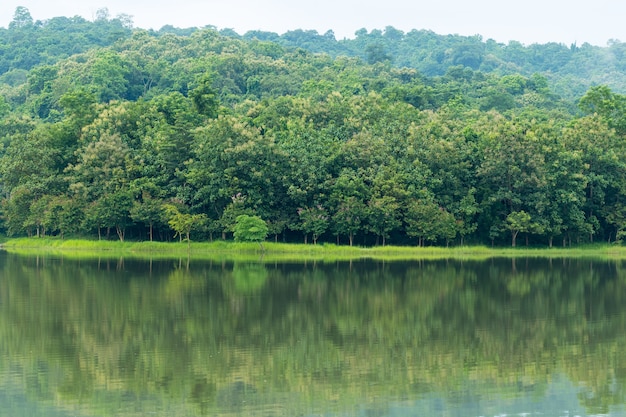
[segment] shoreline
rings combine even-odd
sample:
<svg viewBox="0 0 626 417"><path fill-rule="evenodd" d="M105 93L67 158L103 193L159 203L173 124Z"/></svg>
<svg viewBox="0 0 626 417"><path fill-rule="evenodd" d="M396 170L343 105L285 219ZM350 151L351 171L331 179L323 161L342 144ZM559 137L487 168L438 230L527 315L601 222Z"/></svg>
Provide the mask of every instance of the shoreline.
<svg viewBox="0 0 626 417"><path fill-rule="evenodd" d="M626 259L626 248L614 245L600 244L569 248L518 247L514 248L475 246L435 247L389 246L364 247L354 246L338 246L334 244L303 244L264 242L262 247L257 243L245 243L230 241L196 242L161 242L135 241L129 242L79 239L31 238L10 238L0 243L0 250L10 253L29 255L57 255L65 257L114 257L178 259L182 257L193 259L287 261L309 260L330 261L367 259L396 261L449 259L470 260L484 260L494 258L573 258L588 257L617 260Z"/></svg>

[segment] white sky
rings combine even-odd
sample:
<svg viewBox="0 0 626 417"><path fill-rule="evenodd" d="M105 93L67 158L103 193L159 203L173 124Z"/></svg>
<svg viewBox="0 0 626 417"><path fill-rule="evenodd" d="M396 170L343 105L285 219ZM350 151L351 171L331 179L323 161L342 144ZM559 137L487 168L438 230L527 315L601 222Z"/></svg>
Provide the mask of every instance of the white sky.
<svg viewBox="0 0 626 417"><path fill-rule="evenodd" d="M81 16L92 21L97 9L107 7L111 16L127 14L132 16L135 27L158 29L167 24L182 28L212 25L219 29L230 28L243 35L248 30L264 30L281 34L294 29L315 29L321 34L333 29L337 39L354 37L354 32L361 28L382 30L388 25L407 32L413 29L429 29L439 34L482 35L485 40L490 38L503 43L514 39L527 45L533 43L559 42L568 45L575 42L580 45L585 42L605 47L609 39L626 40L626 0L553 0L359 0L316 0L304 2L294 0L88 0L0 0L0 26L7 28L18 5L28 8L34 20L43 20L57 16Z"/></svg>

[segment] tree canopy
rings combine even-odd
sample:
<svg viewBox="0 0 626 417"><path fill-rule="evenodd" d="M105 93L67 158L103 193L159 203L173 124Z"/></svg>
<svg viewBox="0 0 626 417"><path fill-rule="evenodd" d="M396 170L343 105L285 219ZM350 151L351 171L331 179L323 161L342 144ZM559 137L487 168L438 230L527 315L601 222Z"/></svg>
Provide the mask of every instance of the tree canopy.
<svg viewBox="0 0 626 417"><path fill-rule="evenodd" d="M421 31L358 31L355 39L337 41L332 34L298 31L279 35L256 31L243 35L209 28L189 31L166 27L158 31L135 30L126 16L111 18L104 10L94 22L62 18L34 22L27 9L19 9L9 29L0 29L0 57L0 143L1 229L9 235L108 236L113 230L120 239L188 239L193 227L194 238L234 237L238 216L260 217L275 240L333 241L345 244L458 244L471 243L516 244L521 237L527 245L620 240L626 229L626 122L620 77L604 67L605 84L588 87L596 75L578 78L569 73L567 93L562 87L565 66L580 66L580 57L599 63L601 54L619 55L619 42L602 49L589 46L499 44L476 37L441 36ZM429 56L420 45L429 45Z"/></svg>

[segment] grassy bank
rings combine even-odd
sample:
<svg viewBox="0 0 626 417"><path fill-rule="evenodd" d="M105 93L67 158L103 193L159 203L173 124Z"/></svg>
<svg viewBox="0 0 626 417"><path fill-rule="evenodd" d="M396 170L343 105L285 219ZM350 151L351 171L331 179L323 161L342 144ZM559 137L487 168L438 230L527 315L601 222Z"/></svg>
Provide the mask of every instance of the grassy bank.
<svg viewBox="0 0 626 417"><path fill-rule="evenodd" d="M185 242L131 242L44 238L17 238L2 241L2 247L6 252L28 254L57 254L69 257L105 257L170 258L190 257L195 259L232 260L296 261L307 260L332 261L370 258L384 260L454 259L487 259L497 257L587 257L613 259L626 259L626 247L612 245L595 245L572 248L490 248L482 246L444 247L401 247L397 246L361 247L340 246L332 244L312 245L265 242L262 249L258 243L242 243L229 241L193 242L189 245Z"/></svg>

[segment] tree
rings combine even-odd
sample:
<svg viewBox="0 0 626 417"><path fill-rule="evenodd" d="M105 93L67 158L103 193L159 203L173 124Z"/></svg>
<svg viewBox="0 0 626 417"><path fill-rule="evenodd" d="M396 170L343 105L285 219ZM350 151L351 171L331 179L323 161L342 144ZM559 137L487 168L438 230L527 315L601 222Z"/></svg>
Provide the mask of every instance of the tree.
<svg viewBox="0 0 626 417"><path fill-rule="evenodd" d="M579 108L585 113L589 115L597 114L611 127L615 129L618 133L622 135L626 134L626 96L620 95L612 92L610 88L604 85L591 87L579 101Z"/></svg>
<svg viewBox="0 0 626 417"><path fill-rule="evenodd" d="M365 216L366 206L354 196L351 196L341 199L332 218L336 235L347 234L349 241L349 245L353 247L354 235L361 230L363 220Z"/></svg>
<svg viewBox="0 0 626 417"><path fill-rule="evenodd" d="M367 210L367 215L368 229L377 236L377 244L378 242L378 237L382 238L382 245L385 246L387 237L388 238L391 231L397 228L401 225L400 214L400 206L393 196L384 195L384 196L372 198L368 203Z"/></svg>
<svg viewBox="0 0 626 417"><path fill-rule="evenodd" d="M267 238L268 232L268 228L266 222L258 216L244 215L237 216L234 231L234 239L238 242L258 242L262 250L263 250L262 242Z"/></svg>
<svg viewBox="0 0 626 417"><path fill-rule="evenodd" d="M153 233L154 225L160 223L163 211L163 201L160 199L152 197L149 192L143 192L141 197L139 200L135 200L130 210L130 215L133 221L142 223L148 226L149 230L149 237L150 241L153 241Z"/></svg>
<svg viewBox="0 0 626 417"><path fill-rule="evenodd" d="M77 163L68 167L67 171L71 176L71 189L92 201L107 193L112 193L129 185L130 175L130 150L127 144L123 142L121 137L118 133L111 134L104 132L95 140L79 150Z"/></svg>
<svg viewBox="0 0 626 417"><path fill-rule="evenodd" d="M540 214L545 211L546 199L546 191L549 181L546 159L546 150L550 149L549 143L544 146L532 121L520 117L512 120L507 120L497 113L488 113L484 119L480 119L474 126L480 137L477 151L482 158L476 168L477 184L477 193L481 202L480 209L481 217L480 221L488 227L497 226L492 230L509 230L506 219L509 214L523 211L538 221Z"/></svg>
<svg viewBox="0 0 626 417"><path fill-rule="evenodd" d="M132 207L132 195L126 190L119 190L114 192L105 194L95 200L87 207L85 219L87 226L96 227L98 231L99 238L101 238L100 229L106 228L108 237L110 228L115 228L117 234L120 241L124 241L126 228L131 222L130 215L130 211Z"/></svg>
<svg viewBox="0 0 626 417"><path fill-rule="evenodd" d="M175 237L179 236L179 241L182 242L183 234L185 235L185 239L188 244L188 251L190 248L190 236L191 230L202 222L206 216L203 214L195 214L181 213L175 205L171 204L165 204L163 207L168 218L168 224L175 232Z"/></svg>
<svg viewBox="0 0 626 417"><path fill-rule="evenodd" d="M312 234L313 242L315 245L319 237L327 230L329 223L329 218L325 209L320 204L313 207L299 208L297 212L301 222L300 228L305 234L305 244L306 242L306 236L310 233Z"/></svg>
<svg viewBox="0 0 626 417"><path fill-rule="evenodd" d="M197 81L197 87L190 91L189 95L192 100L197 112L210 118L216 117L219 104L215 91L212 86L213 81L211 76L208 74L203 74Z"/></svg>
<svg viewBox="0 0 626 417"><path fill-rule="evenodd" d="M334 227L334 231L337 236L343 234L348 236L350 246L353 246L354 235L362 230L364 221L366 217L366 207L367 189L362 177L357 174L353 169L345 168L333 184L330 199L334 209L332 219Z"/></svg>
<svg viewBox="0 0 626 417"><path fill-rule="evenodd" d="M466 196L461 199L459 206L456 212L457 218L457 229L460 236L460 244L463 245L465 237L475 232L478 226L475 220L476 214L479 212L478 203L475 198L475 188L471 188Z"/></svg>
<svg viewBox="0 0 626 417"><path fill-rule="evenodd" d="M96 95L101 102L107 103L113 100L128 98L127 94L129 90L129 67L120 55L110 50L101 50L96 53L91 62L90 74L91 78L91 86Z"/></svg>
<svg viewBox="0 0 626 417"><path fill-rule="evenodd" d="M13 29L24 28L28 27L33 26L33 19L28 8L22 6L18 6L15 10L13 20L9 24L9 29Z"/></svg>
<svg viewBox="0 0 626 417"><path fill-rule="evenodd" d="M581 208L584 212L584 221L577 224L577 232L581 235L587 235L588 240L592 242L595 234L601 233L606 226L605 222L609 207L614 207L623 198L621 194L626 188L626 166L624 162L626 158L626 138L609 127L605 119L597 115L580 118L563 130L563 142L580 160L580 170L577 172L584 187L583 195L577 198L583 203ZM575 213L573 218L580 219Z"/></svg>
<svg viewBox="0 0 626 417"><path fill-rule="evenodd" d="M383 44L376 42L378 43L369 44L366 48L365 52L367 57L367 62L370 64L374 64L380 62L390 61L391 57L386 53L385 48Z"/></svg>
<svg viewBox="0 0 626 417"><path fill-rule="evenodd" d="M30 188L25 186L18 186L13 189L9 198L3 200L3 214L5 227L7 228L7 233L9 236L16 235L26 232L30 237L32 234L32 229L28 227L27 228L30 209L30 207L36 197Z"/></svg>
<svg viewBox="0 0 626 417"><path fill-rule="evenodd" d="M57 219L58 223L58 229L62 240L65 236L65 235L78 232L81 228L81 224L84 224L85 210L85 206L83 201L77 198L72 198L68 196L59 196L61 208Z"/></svg>
<svg viewBox="0 0 626 417"><path fill-rule="evenodd" d="M23 224L28 229L35 228L35 233L37 237L46 237L46 232L50 225L48 221L49 207L52 198L50 195L44 194L44 195L32 203L29 208L29 215Z"/></svg>
<svg viewBox="0 0 626 417"><path fill-rule="evenodd" d="M511 246L514 247L516 246L516 239L520 231L524 233L537 229L538 225L532 221L530 214L526 213L525 211L521 210L509 214L506 219L506 228L510 231L511 235Z"/></svg>
<svg viewBox="0 0 626 417"><path fill-rule="evenodd" d="M254 215L254 211L251 209L246 207L246 197L239 192L231 197L231 202L224 210L220 219L223 232L223 238L225 238L225 233L228 232L234 233L237 218L241 215Z"/></svg>
<svg viewBox="0 0 626 417"><path fill-rule="evenodd" d="M447 242L455 237L457 232L456 227L456 221L453 215L438 205L433 201L428 199L419 199L412 202L407 206L404 219L406 224L406 233L410 236L418 237L418 246L424 246L426 241L435 241L443 237Z"/></svg>
<svg viewBox="0 0 626 417"><path fill-rule="evenodd" d="M285 178L289 172L285 156L276 145L271 134L261 134L261 130L251 125L246 117L220 116L216 119L208 121L205 127L196 130L196 139L194 148L193 159L189 162L188 181L194 188L193 203L206 212L215 212L219 218L236 195L245 196L245 206L265 218L276 218L275 211L284 205L286 192L284 188ZM234 224L235 216L231 216L228 226Z"/></svg>

